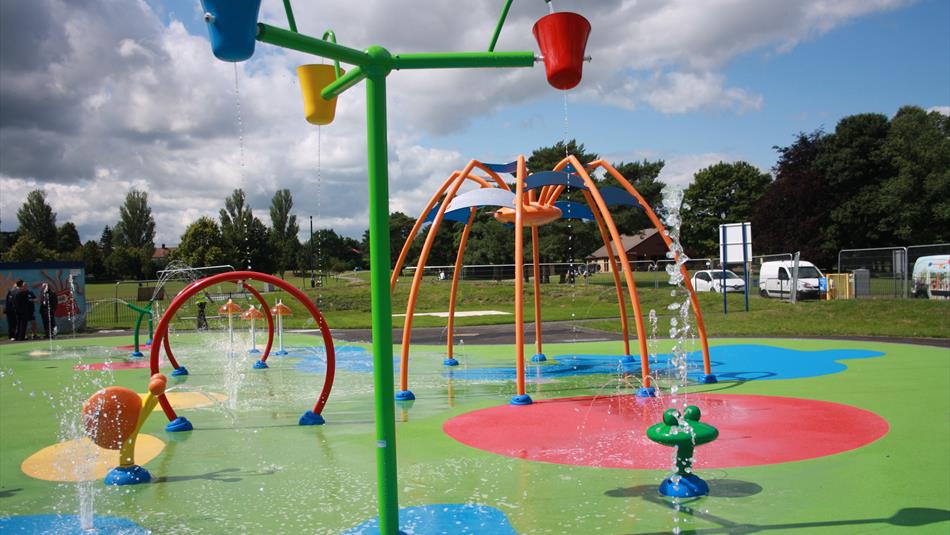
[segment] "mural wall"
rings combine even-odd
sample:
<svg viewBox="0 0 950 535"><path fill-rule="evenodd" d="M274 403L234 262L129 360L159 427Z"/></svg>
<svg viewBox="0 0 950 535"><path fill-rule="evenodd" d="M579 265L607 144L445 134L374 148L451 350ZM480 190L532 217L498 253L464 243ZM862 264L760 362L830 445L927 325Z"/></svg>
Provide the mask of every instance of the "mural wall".
<svg viewBox="0 0 950 535"><path fill-rule="evenodd" d="M0 263L0 309L3 309L3 300L18 279L22 279L27 287L35 294L34 313L38 332L42 332L42 322L40 314L40 297L43 283L48 283L57 296L57 304L53 313L58 333L71 333L75 324L76 330L83 330L85 326L86 299L85 294L85 267L83 262L36 262L32 263ZM0 317L0 334L5 335L8 331L6 314Z"/></svg>

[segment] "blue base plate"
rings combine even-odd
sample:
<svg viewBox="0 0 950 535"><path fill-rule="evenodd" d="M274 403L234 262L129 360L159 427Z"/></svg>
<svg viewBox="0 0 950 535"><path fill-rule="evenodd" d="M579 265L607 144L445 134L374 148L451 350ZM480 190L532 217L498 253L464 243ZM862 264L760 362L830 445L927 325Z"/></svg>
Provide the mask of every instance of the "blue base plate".
<svg viewBox="0 0 950 535"><path fill-rule="evenodd" d="M165 432L175 432L192 431L193 427L190 421L187 420L187 418L179 416L174 420L168 423L165 428Z"/></svg>
<svg viewBox="0 0 950 535"><path fill-rule="evenodd" d="M325 424L325 419L320 415L308 410L299 418L298 424L302 426L321 425Z"/></svg>
<svg viewBox="0 0 950 535"><path fill-rule="evenodd" d="M443 365L448 366L458 366L459 364L458 360L450 357L443 360Z"/></svg>
<svg viewBox="0 0 950 535"><path fill-rule="evenodd" d="M172 376L184 376L189 375L189 373L186 367L182 366L180 366L172 371L170 374Z"/></svg>
<svg viewBox="0 0 950 535"><path fill-rule="evenodd" d="M535 354L535 355L531 357L531 362L542 362L547 361L547 357L543 354Z"/></svg>
<svg viewBox="0 0 950 535"><path fill-rule="evenodd" d="M642 398L651 397L656 397L656 391L654 387L639 387L636 393L636 397L644 397Z"/></svg>
<svg viewBox="0 0 950 535"><path fill-rule="evenodd" d="M524 394L522 395L517 395L512 397L510 403L512 405L523 406L532 404L533 401L528 394Z"/></svg>
<svg viewBox="0 0 950 535"><path fill-rule="evenodd" d="M268 369L269 367L266 362L265 362L261 360L257 360L253 365L253 369Z"/></svg>
<svg viewBox="0 0 950 535"><path fill-rule="evenodd" d="M416 399L413 393L409 390L405 390L395 393L395 400L400 401L407 401Z"/></svg>
<svg viewBox="0 0 950 535"><path fill-rule="evenodd" d="M665 479L660 485L658 490L660 494L665 496L682 498L689 497L704 496L709 494L709 488L706 482L693 473L686 476L682 476L676 484L673 483L672 476Z"/></svg>
<svg viewBox="0 0 950 535"><path fill-rule="evenodd" d="M115 467L108 472L104 480L105 485L128 485L146 483L150 481L151 477L150 473L145 469L138 465L133 465L129 467Z"/></svg>

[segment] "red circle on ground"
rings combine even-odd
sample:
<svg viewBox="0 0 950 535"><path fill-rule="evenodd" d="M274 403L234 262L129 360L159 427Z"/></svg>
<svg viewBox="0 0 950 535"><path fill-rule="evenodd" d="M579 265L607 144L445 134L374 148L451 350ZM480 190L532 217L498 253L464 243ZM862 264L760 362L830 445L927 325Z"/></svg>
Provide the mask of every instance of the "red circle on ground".
<svg viewBox="0 0 950 535"><path fill-rule="evenodd" d="M150 363L146 360L139 361L114 361L75 365L73 370L82 371L116 370L148 368L150 367Z"/></svg>
<svg viewBox="0 0 950 535"><path fill-rule="evenodd" d="M448 420L442 428L448 435L469 446L510 457L561 464L632 469L669 469L672 464L672 450L646 439L646 428L661 421L663 411L673 405L670 398L637 398L633 396L604 396L567 398L539 401L527 406L506 405L473 411ZM887 421L874 413L848 405L808 399L754 395L692 394L687 397L688 404L700 406L703 421L715 426L721 433L716 441L698 448L695 466L699 469L751 466L789 462L831 455L858 448L881 438L890 429Z"/></svg>

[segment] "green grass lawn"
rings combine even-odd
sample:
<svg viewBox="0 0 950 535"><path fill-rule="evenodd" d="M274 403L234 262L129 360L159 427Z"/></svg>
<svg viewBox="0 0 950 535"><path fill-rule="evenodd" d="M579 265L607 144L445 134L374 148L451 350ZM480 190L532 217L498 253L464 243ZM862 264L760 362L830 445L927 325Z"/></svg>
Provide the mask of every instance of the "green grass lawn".
<svg viewBox="0 0 950 535"><path fill-rule="evenodd" d="M710 336L745 335L867 335L950 338L950 301L879 299L840 301L804 301L794 305L780 300L749 296L750 312L745 312L743 295L728 295L730 313L723 315L722 294L702 293L699 300ZM606 330L620 331L616 294L610 276L601 274L586 281L579 279L576 284L542 284L542 318L546 321L568 320L587 321L586 326ZM332 328L370 328L370 288L367 272L356 272L328 279L322 287L304 290L315 302ZM462 281L459 290L459 310L496 310L511 313L506 315L457 318L458 326L514 323L513 281L479 281ZM668 306L673 300L670 288L659 280L666 274L639 272L636 277L643 315L655 308L661 319L660 330L667 331ZM123 306L108 301L94 306L88 317L89 328L130 328L135 316ZM443 312L448 310L450 283L432 277L424 279L417 301L416 312ZM285 321L288 328L301 328L314 326L303 306L280 291L264 294L270 304L281 298L293 309L294 315ZM410 277L403 277L393 293L393 313L404 313L408 298ZM110 299L115 291L115 284L88 284L87 299ZM176 324L180 329L193 326L195 311L193 305L179 312ZM533 285L525 285L525 319L533 321ZM414 326L445 326L445 318L415 317ZM212 294L223 296L237 288L231 283L213 288ZM170 283L163 304L167 306L169 298L182 287L182 283ZM254 302L236 293L235 299L243 307ZM297 278L289 281L301 287L308 281ZM400 327L405 319L394 317L394 325Z"/></svg>

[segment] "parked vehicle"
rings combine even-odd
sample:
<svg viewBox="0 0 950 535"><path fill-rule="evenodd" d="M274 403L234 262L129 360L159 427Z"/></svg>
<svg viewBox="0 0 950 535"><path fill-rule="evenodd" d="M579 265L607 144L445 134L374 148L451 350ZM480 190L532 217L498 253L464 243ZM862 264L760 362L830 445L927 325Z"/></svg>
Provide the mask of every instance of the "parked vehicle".
<svg viewBox="0 0 950 535"><path fill-rule="evenodd" d="M915 262L912 274L913 282L913 296L918 298L941 299L950 299L950 255L933 255L918 258Z"/></svg>
<svg viewBox="0 0 950 535"><path fill-rule="evenodd" d="M725 271L725 279L722 270L702 270L695 273L692 277L692 284L696 292L722 292L725 285L725 292L744 292L745 286L743 279L733 272L728 270Z"/></svg>
<svg viewBox="0 0 950 535"><path fill-rule="evenodd" d="M760 294L764 297L789 297L792 290L792 271L794 267L794 261L788 260L784 261L771 261L762 263L759 276L759 282ZM805 261L799 261L798 266L797 297L802 298L812 297L816 299L819 295L819 279L825 277L813 263Z"/></svg>

